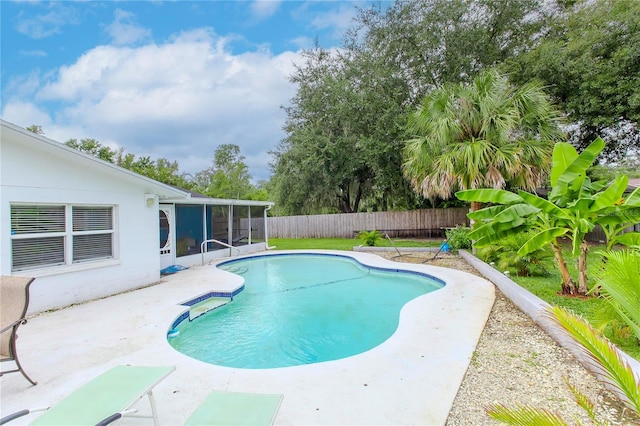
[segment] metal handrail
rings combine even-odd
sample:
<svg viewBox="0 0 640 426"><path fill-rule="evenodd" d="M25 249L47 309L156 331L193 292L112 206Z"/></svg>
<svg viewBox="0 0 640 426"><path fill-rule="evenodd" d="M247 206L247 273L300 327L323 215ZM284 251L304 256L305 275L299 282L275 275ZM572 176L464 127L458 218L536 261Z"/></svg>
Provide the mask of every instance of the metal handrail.
<svg viewBox="0 0 640 426"><path fill-rule="evenodd" d="M401 257L402 255L401 253L395 245L391 239L388 235L389 234L385 233L385 239L386 237L398 254L398 257Z"/></svg>
<svg viewBox="0 0 640 426"><path fill-rule="evenodd" d="M239 256L241 252L238 248L216 239L210 239L203 241L201 244L201 266L203 266L204 262L205 244L212 242L216 243L229 248L229 249L235 249L236 251ZM231 255L231 250L230 251L230 257Z"/></svg>

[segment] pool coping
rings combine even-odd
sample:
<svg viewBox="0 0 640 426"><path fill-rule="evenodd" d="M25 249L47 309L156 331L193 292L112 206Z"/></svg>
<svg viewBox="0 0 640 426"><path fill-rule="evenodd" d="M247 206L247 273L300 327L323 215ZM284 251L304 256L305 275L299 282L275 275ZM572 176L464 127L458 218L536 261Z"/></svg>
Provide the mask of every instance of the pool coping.
<svg viewBox="0 0 640 426"><path fill-rule="evenodd" d="M2 380L2 413L24 408L54 403L87 381L114 365L175 365L178 369L154 390L162 424L181 424L212 389L285 395L274 424L444 424L470 361L495 299L494 284L478 276L435 266L393 262L370 253L322 250L268 252L259 254L298 252L338 254L351 256L368 265L426 273L447 282L445 287L412 300L402 310L398 330L387 341L367 352L344 359L308 365L273 369L247 370L215 366L186 357L169 346L166 335L169 325L185 308L178 303L210 291L230 291L243 283L240 277L209 266L192 268L163 278L158 285L36 316L21 328L19 346L22 364L40 384L31 386L17 374L4 376ZM121 424L141 424L136 419L125 419ZM38 413L26 417L24 423L33 420Z"/></svg>

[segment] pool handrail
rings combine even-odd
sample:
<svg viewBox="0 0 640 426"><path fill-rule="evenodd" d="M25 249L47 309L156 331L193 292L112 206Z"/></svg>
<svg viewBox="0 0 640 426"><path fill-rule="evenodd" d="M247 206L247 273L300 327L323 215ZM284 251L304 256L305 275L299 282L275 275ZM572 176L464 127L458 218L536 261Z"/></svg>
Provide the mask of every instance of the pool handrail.
<svg viewBox="0 0 640 426"><path fill-rule="evenodd" d="M210 242L213 242L229 248L229 256L233 256L232 255L231 249L235 249L237 251L237 255L240 255L240 249L222 241L214 239L206 239L208 240L204 240L201 244L201 266L204 266L204 255L206 246L204 245Z"/></svg>

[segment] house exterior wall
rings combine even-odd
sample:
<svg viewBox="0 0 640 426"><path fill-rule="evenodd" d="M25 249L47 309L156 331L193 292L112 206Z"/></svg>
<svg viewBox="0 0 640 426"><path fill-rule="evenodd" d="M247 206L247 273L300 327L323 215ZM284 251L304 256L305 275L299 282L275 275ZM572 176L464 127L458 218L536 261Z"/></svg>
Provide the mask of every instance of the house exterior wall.
<svg viewBox="0 0 640 426"><path fill-rule="evenodd" d="M106 296L151 284L159 280L159 225L157 200L152 207L145 204L145 193L153 193L153 185L124 176L106 166L75 158L67 152L42 144L25 143L24 138L18 135L14 138L3 129L0 150L0 274L37 277L31 287L29 313L34 313ZM11 240L10 207L12 203L94 205L114 205L114 224L115 228L114 259L82 263L73 265L12 272L11 261Z"/></svg>

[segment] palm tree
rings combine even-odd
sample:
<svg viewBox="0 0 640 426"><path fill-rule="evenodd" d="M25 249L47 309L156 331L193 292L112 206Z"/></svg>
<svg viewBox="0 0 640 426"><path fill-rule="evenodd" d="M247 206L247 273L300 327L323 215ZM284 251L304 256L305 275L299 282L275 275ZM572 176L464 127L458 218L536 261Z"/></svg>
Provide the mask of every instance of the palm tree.
<svg viewBox="0 0 640 426"><path fill-rule="evenodd" d="M559 127L560 117L539 85L532 83L516 88L510 85L506 77L494 70L481 72L470 84L445 85L436 89L426 96L418 109L408 120L407 129L414 137L405 143L403 171L417 192L428 198L450 198L456 190L483 188L506 188L532 191L539 187L548 174L554 142L562 137ZM472 211L480 206L472 204Z"/></svg>

